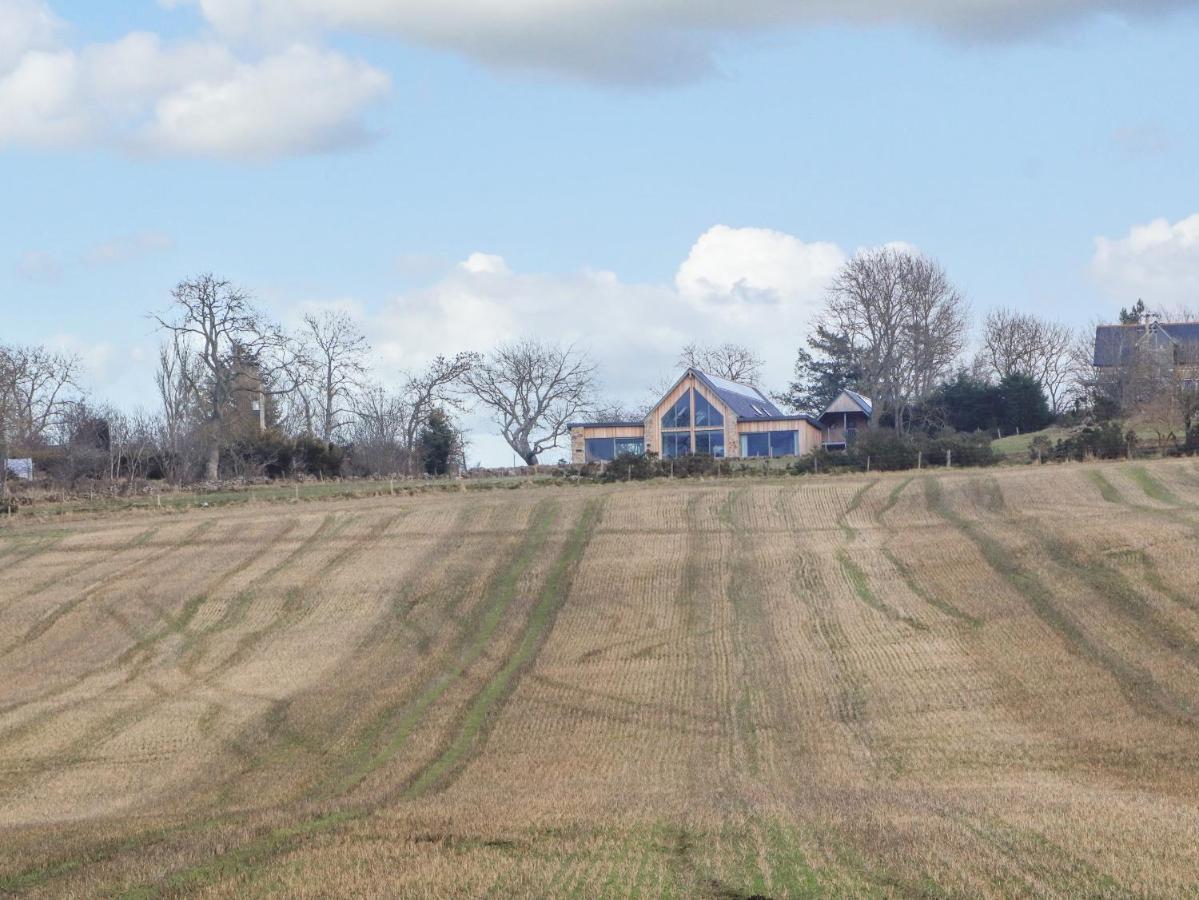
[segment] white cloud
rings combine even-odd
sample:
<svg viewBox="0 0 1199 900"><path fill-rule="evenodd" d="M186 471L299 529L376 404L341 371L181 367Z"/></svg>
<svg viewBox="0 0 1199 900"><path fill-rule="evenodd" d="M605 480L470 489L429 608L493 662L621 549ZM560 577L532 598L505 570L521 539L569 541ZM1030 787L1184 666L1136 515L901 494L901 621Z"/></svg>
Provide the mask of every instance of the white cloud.
<svg viewBox="0 0 1199 900"><path fill-rule="evenodd" d="M837 245L825 242L806 243L788 234L764 228L734 228L718 225L701 235L677 273L676 285L681 295L701 307L709 304L721 312L732 311L744 313L761 304L777 307L808 306L818 297L845 260L845 255Z"/></svg>
<svg viewBox="0 0 1199 900"><path fill-rule="evenodd" d="M42 0L0 0L0 71L5 71L13 66L26 51L46 49L54 45L61 23Z"/></svg>
<svg viewBox="0 0 1199 900"><path fill-rule="evenodd" d="M475 274L490 274L505 275L510 273L506 263L502 256L490 254L475 252L459 265L464 272Z"/></svg>
<svg viewBox="0 0 1199 900"><path fill-rule="evenodd" d="M93 246L83 255L83 261L90 265L102 265L123 263L148 255L173 249L175 245L170 235L160 232L150 231L137 234L119 237Z"/></svg>
<svg viewBox="0 0 1199 900"><path fill-rule="evenodd" d="M239 63L217 79L193 81L157 100L152 121L142 136L155 149L192 155L257 159L331 150L363 142L369 135L360 118L360 112L382 97L391 86L388 76L376 68L333 52L297 45L253 64Z"/></svg>
<svg viewBox="0 0 1199 900"><path fill-rule="evenodd" d="M543 69L607 81L633 82L686 79L710 68L713 46L728 35L810 24L914 25L968 38L1009 36L1105 13L1140 15L1194 5L1194 0L742 0L738 2L710 3L681 0L446 0L430 4L424 0L159 0L170 7L193 3L216 28L230 34L268 40L326 29L390 34L405 40L454 51L495 67Z"/></svg>
<svg viewBox="0 0 1199 900"><path fill-rule="evenodd" d="M154 34L136 31L114 42L87 45L78 50L65 47L39 48L27 39L22 47L15 38L9 44L19 49L6 65L0 64L0 143L55 147L100 144L132 151L256 160L323 151L358 143L369 136L363 115L390 90L390 78L382 71L339 53L300 43L272 50L249 61L238 58L224 43L211 39L167 43ZM0 24L5 20L3 10L11 0L0 0Z"/></svg>
<svg viewBox="0 0 1199 900"><path fill-rule="evenodd" d="M1151 306L1175 304L1194 304L1199 297L1199 213L1174 223L1162 218L1132 228L1126 236L1116 239L1097 237L1091 271L1102 288L1114 298L1124 300L1142 298Z"/></svg>
<svg viewBox="0 0 1199 900"><path fill-rule="evenodd" d="M766 359L768 385L781 388L791 371L794 355L818 309L828 283L847 255L833 243L807 243L787 234L767 229L715 226L698 239L678 269L673 284L629 283L608 271L590 269L563 275L515 273L501 256L477 252L428 287L397 296L368 326L384 371L418 367L437 354L467 349L485 351L499 341L530 335L588 346L601 366L605 386L617 399L640 400L648 386L673 372L680 348L691 342L738 341L755 349Z"/></svg>

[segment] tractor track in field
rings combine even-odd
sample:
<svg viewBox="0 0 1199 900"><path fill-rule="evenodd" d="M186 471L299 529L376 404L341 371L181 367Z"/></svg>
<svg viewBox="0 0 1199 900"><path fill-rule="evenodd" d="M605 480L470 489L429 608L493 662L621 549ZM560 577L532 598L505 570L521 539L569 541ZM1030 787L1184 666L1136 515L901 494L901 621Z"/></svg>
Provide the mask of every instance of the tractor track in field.
<svg viewBox="0 0 1199 900"><path fill-rule="evenodd" d="M103 691L101 697L123 688L136 679L151 661L150 651L162 640L185 629L203 601L251 564L259 556L259 551L251 547L245 558L230 568L218 574L214 582L186 603L179 615L173 618L167 614L160 615L166 622L166 628L141 633L115 607L108 606L103 610L133 639L133 643L109 662L82 673L75 681L66 683L27 699L0 709L0 715L14 712L32 704L48 702L56 697L79 688L84 681L132 666L125 678ZM38 722L94 701L96 697L85 697L70 704L45 711L39 718ZM295 520L291 520L266 545L262 552L267 552L295 528ZM0 745L11 741L10 731L0 732ZM18 728L25 734L35 722L23 722Z"/></svg>
<svg viewBox="0 0 1199 900"><path fill-rule="evenodd" d="M446 789L486 742L488 732L525 675L532 667L569 595L575 573L602 517L603 499L587 502L569 534L564 548L551 565L542 588L521 632L513 652L506 657L503 665L473 698L456 729L456 734L441 754L415 777L404 790L404 798L409 799Z"/></svg>
<svg viewBox="0 0 1199 900"><path fill-rule="evenodd" d="M31 778L51 769L65 769L85 763L94 758L89 751L145 720L160 708L178 697L183 689L163 690L151 685L154 695L105 718L88 728L65 748L54 755L41 758L35 766L26 766L7 773L9 777L0 782L0 787L10 792ZM399 513L381 521L362 544L352 543L338 552L322 571L311 576L301 584L306 589L318 580L339 568L354 554L368 550L403 513ZM219 666L198 679L199 683L210 685L236 663L231 656ZM111 690L116 690L130 686L144 666L144 662L123 682ZM273 629L269 626L254 633L260 642ZM159 639L171 633L169 628ZM95 698L90 698L80 703L92 702ZM195 687L195 682L188 685L189 690ZM271 572L276 574L279 568L272 568ZM51 715L56 715L61 711L55 710Z"/></svg>
<svg viewBox="0 0 1199 900"><path fill-rule="evenodd" d="M546 581L520 635L513 654L473 697L453 736L438 755L407 781L401 796L413 798L446 788L485 741L487 730L524 673L534 662L568 593L573 575L600 518L603 501L587 503L564 548L550 568ZM157 896L165 889L173 892L194 888L290 850L299 840L361 817L393 798L383 795L367 807L351 807L312 817L293 827L270 829L266 834L232 848L204 862L175 871L158 882L128 891L122 896L143 898ZM498 603L491 604L484 622L464 648L470 663L478 658L494 633L498 621L514 597L517 580L532 561L538 542L526 536L510 565L498 578ZM343 796L369 774L394 756L433 702L443 694L449 683L443 674L419 693L389 745L335 787L334 796ZM544 538L556 517L556 508L550 508L541 526L528 532ZM452 682L466 670L461 657L449 677Z"/></svg>
<svg viewBox="0 0 1199 900"><path fill-rule="evenodd" d="M78 564L57 575L31 586L22 592L6 600L5 606L36 596L54 585L64 582L93 567L96 563L91 560ZM128 541L114 549L108 559L113 559L121 554L140 547L148 543L159 530L161 526L155 525L140 532Z"/></svg>
<svg viewBox="0 0 1199 900"><path fill-rule="evenodd" d="M950 618L977 628L983 623L980 619L964 611L921 582L912 567L890 548L895 532L886 526L884 518L897 504L902 495L915 480L915 476L910 476L898 483L890 492L884 504L875 515L876 521L885 534L880 547L881 552L898 574L911 593L928 605Z"/></svg>
<svg viewBox="0 0 1199 900"><path fill-rule="evenodd" d="M84 588L73 598L57 606L30 626L22 636L0 651L0 660L17 649L39 638L47 632L59 621L93 597L135 570L155 562L179 550L214 526L217 520L213 519L201 523L174 542L111 572ZM142 542L132 546L142 546Z"/></svg>
<svg viewBox="0 0 1199 900"><path fill-rule="evenodd" d="M976 523L964 517L945 502L936 477L926 477L924 483L927 507L970 540L980 551L990 568L1023 598L1029 607L1062 641L1067 651L1086 660L1109 674L1119 686L1127 701L1137 710L1194 726L1199 723L1199 711L1157 682L1147 670L1126 659L1105 643L1089 635L1080 623L1055 600L1052 589L1022 563L1018 555Z"/></svg>

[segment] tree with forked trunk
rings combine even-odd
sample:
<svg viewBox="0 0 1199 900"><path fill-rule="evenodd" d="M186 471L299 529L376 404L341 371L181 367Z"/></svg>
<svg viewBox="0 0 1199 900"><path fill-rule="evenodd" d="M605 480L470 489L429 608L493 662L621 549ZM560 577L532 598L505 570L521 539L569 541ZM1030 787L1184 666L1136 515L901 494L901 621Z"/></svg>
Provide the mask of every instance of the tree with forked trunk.
<svg viewBox="0 0 1199 900"><path fill-rule="evenodd" d="M464 374L460 380L466 390L491 412L506 441L527 465L536 465L540 454L555 446L568 431L568 423L589 406L594 387L595 367L587 355L572 345L564 347L527 338L499 345L488 358Z"/></svg>

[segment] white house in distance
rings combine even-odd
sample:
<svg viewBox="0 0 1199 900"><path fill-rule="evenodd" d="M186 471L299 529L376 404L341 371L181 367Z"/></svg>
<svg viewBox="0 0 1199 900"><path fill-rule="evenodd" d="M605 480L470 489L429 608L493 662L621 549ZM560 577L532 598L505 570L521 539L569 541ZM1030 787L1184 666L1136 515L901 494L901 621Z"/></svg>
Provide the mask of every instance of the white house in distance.
<svg viewBox="0 0 1199 900"><path fill-rule="evenodd" d="M572 461L578 464L611 460L623 454L655 453L666 459L695 454L708 454L718 458L797 457L823 446L842 450L869 421L871 406L869 399L846 390L819 417L785 414L756 387L740 384L690 368L650 411L643 421L574 423L570 424Z"/></svg>

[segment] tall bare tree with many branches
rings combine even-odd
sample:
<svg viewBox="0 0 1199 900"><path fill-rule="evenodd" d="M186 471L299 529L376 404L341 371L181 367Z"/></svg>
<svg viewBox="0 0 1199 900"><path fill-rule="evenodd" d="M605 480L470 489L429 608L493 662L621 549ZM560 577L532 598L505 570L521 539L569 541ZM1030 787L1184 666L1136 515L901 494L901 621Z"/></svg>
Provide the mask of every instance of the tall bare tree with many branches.
<svg viewBox="0 0 1199 900"><path fill-rule="evenodd" d="M268 321L252 302L250 296L227 281L206 273L179 283L172 291L173 304L169 313L151 315L169 333L176 348L185 344L194 352L197 363L193 369L182 367L178 371L200 410L205 426L207 444L205 470L209 481L219 478L221 452L237 395L251 392L266 395L285 391L277 382L287 369L287 361L281 358L286 342L278 326Z"/></svg>
<svg viewBox="0 0 1199 900"><path fill-rule="evenodd" d="M541 454L556 445L568 431L568 423L581 411L587 409L593 392L595 368L588 355L572 345L564 347L528 338L500 345L482 362L463 375L461 382L470 394L490 410L509 446L529 465L536 465Z"/></svg>
<svg viewBox="0 0 1199 900"><path fill-rule="evenodd" d="M913 401L926 395L952 366L965 345L968 306L937 261L906 251L888 247L857 254L844 265L830 287L818 326L821 334L839 347L856 372L855 384L874 399L872 425L876 425L884 411L893 415L896 429L905 427L907 411Z"/></svg>
<svg viewBox="0 0 1199 900"><path fill-rule="evenodd" d="M355 408L356 396L363 388L367 370L366 357L370 350L368 341L352 318L344 312L325 311L304 316L291 360L293 390L287 396L291 413L305 433L332 443L350 422Z"/></svg>
<svg viewBox="0 0 1199 900"><path fill-rule="evenodd" d="M998 309L988 314L984 325L982 359L987 372L1000 380L1015 374L1027 375L1037 381L1046 392L1053 412L1059 412L1066 401L1071 387L1080 374L1073 352L1075 334L1069 327L1028 314L1008 309Z"/></svg>
<svg viewBox="0 0 1199 900"><path fill-rule="evenodd" d="M755 385L761 380L764 364L761 358L748 347L730 342L717 345L699 345L693 342L682 349L678 362L679 366L685 368L696 368L709 374L724 378L734 382Z"/></svg>

